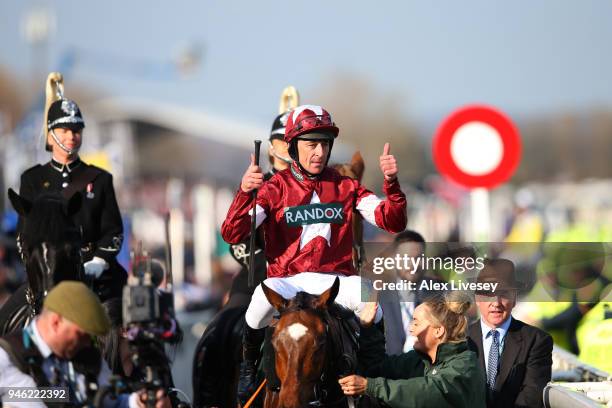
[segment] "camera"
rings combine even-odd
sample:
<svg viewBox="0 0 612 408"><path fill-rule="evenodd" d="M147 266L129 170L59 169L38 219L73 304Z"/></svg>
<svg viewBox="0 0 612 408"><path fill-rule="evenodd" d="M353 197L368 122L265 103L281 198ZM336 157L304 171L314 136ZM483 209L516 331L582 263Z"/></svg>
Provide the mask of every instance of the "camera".
<svg viewBox="0 0 612 408"><path fill-rule="evenodd" d="M175 316L172 292L161 289L166 279L163 266L160 262L153 260L145 254L141 259L133 259L132 275L123 290L122 307L123 326L126 334L136 375L132 375L128 380L129 387L133 390L146 389L148 394L148 401L154 401L156 391L160 389L171 390L174 386L171 374L170 365L165 348L167 344L177 344L182 339L182 333Z"/></svg>
<svg viewBox="0 0 612 408"><path fill-rule="evenodd" d="M133 337L143 336L150 339L155 338L168 342L178 341L179 333L175 317L172 293L158 288L165 280L163 266L157 261L145 256L145 259L134 263L133 273L123 291L123 305L122 310L124 326Z"/></svg>

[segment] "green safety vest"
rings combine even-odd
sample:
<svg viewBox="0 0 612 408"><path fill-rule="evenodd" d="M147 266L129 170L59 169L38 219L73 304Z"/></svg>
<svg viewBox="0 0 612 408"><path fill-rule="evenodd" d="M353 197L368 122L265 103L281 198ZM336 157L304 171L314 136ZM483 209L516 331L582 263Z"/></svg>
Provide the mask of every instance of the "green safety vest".
<svg viewBox="0 0 612 408"><path fill-rule="evenodd" d="M612 293L608 292L606 298L600 302L584 316L577 330L577 337L580 350L579 360L607 372L612 374ZM606 290L612 289L609 286Z"/></svg>

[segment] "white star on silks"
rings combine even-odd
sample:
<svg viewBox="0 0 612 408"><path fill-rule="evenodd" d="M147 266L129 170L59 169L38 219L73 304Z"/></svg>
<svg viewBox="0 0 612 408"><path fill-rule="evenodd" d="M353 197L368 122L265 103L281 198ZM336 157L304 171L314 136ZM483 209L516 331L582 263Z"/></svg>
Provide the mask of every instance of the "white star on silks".
<svg viewBox="0 0 612 408"><path fill-rule="evenodd" d="M312 240L316 237L319 236L323 237L327 242L328 246L331 246L330 240L331 238L331 228L330 223L316 223L302 226L302 231L300 241L300 250ZM321 202L315 190L313 194L310 204L317 204Z"/></svg>

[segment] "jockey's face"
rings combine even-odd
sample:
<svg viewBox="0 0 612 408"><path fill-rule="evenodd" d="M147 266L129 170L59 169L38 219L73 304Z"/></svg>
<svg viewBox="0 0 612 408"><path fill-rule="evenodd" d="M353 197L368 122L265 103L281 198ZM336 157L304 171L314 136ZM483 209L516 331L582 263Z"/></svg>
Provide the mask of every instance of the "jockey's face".
<svg viewBox="0 0 612 408"><path fill-rule="evenodd" d="M326 139L318 139L316 140L298 140L297 146L299 161L302 167L311 174L319 174L324 170L330 149L330 142Z"/></svg>
<svg viewBox="0 0 612 408"><path fill-rule="evenodd" d="M54 132L60 143L70 150L79 149L82 142L82 129L77 130L73 130L66 128L54 128ZM68 153L61 148L56 142L49 131L47 139L48 144L52 147L53 156L56 160L65 161L66 159L70 159L77 153L75 153L69 157Z"/></svg>

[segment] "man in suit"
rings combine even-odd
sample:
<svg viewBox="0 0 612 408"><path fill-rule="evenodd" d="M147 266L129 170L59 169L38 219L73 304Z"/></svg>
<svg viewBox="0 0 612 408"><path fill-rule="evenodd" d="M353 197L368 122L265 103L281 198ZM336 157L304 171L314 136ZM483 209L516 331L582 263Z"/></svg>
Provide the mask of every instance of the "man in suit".
<svg viewBox="0 0 612 408"><path fill-rule="evenodd" d="M521 285L515 278L514 263L505 259L487 260L477 279L477 283L499 283L494 292L476 292L476 300L481 318L469 327L468 336L468 347L477 353L486 381L486 398L488 407L543 407L543 389L551 378L553 340L551 336L543 331L513 318L511 312L516 303L517 292Z"/></svg>
<svg viewBox="0 0 612 408"><path fill-rule="evenodd" d="M394 290L390 291L380 291L379 296L379 303L383 311L384 317L386 348L386 354L390 355L399 354L412 350L414 340L410 334L410 325L413 319L413 314L416 307L423 302L427 296L431 295L434 291L416 290L407 290L401 291ZM426 244L421 234L412 230L406 230L396 235L394 239L393 253L417 258L425 254ZM419 266L415 270L409 269L397 269L394 275L388 278L392 281L405 281L414 282L418 287L423 280L435 282L441 282L436 278L425 277L426 270Z"/></svg>

